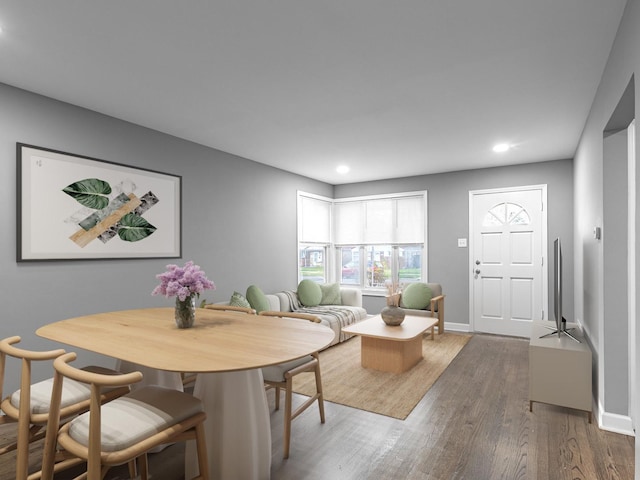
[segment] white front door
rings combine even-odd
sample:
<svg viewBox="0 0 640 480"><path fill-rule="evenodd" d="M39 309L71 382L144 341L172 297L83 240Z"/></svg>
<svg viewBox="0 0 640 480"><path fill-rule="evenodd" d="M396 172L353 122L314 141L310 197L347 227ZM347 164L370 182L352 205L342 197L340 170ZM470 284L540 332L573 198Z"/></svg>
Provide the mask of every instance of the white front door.
<svg viewBox="0 0 640 480"><path fill-rule="evenodd" d="M546 266L544 260L546 253L546 216L544 206L546 202L546 186L470 192L470 264L471 278L470 283L472 330L496 334L529 337L533 320L546 319L544 308L546 301Z"/></svg>

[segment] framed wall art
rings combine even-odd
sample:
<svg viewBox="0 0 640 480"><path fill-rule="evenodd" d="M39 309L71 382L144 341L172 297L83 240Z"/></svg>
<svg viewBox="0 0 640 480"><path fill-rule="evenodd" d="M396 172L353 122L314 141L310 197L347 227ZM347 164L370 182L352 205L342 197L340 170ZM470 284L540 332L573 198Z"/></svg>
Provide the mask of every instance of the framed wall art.
<svg viewBox="0 0 640 480"><path fill-rule="evenodd" d="M84 156L17 143L17 261L140 258L172 258L181 256L181 177L146 169L137 168Z"/></svg>

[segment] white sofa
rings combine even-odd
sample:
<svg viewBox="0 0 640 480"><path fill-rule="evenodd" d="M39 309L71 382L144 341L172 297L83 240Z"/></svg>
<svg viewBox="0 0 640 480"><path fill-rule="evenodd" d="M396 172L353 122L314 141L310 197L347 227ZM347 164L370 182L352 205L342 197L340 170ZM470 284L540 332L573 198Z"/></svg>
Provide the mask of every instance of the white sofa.
<svg viewBox="0 0 640 480"><path fill-rule="evenodd" d="M269 294L265 294L269 301L271 310L285 312L291 312L293 311L312 314L318 316L323 324L331 328L335 334L334 341L329 345L334 345L353 336L342 332L342 328L367 318L367 312L362 306L362 294L360 290L354 288L340 287L341 305L320 305L313 307L305 307L299 302L296 291L285 291Z"/></svg>

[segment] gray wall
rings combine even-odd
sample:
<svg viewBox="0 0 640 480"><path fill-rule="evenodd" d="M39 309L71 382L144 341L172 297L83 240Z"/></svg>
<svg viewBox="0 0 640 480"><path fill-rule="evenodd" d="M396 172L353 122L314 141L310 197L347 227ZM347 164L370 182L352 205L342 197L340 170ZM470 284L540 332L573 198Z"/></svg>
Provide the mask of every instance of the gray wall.
<svg viewBox="0 0 640 480"><path fill-rule="evenodd" d="M618 372L625 372L630 360L604 348L604 336L613 318L606 316L603 296L604 282L604 258L602 242L595 240L592 233L594 227L606 225L608 220L605 216L603 194L603 135L634 73L640 71L640 0L629 0L597 92L584 128L574 160L575 212L574 235L575 249L575 314L585 325L594 353L594 378L597 391L600 424L614 429L620 429L621 419L607 414L622 409L627 413L630 409L626 375L619 375ZM635 81L632 111L638 112L640 95ZM640 226L638 215L640 211L636 203L636 227ZM619 349L624 349L627 339L618 342ZM630 432L631 424L630 419L624 426ZM639 292L635 290L636 304L640 298ZM603 230L603 239L608 235L607 230ZM634 162L638 164L638 148ZM636 238L640 238L640 230L636 230ZM636 186L640 180L636 174ZM639 253L636 245L636 260ZM636 458L640 458L638 447ZM622 190L627 185L619 185ZM638 336L634 342L638 346ZM636 390L636 403L639 394ZM627 168L620 166L612 168ZM615 329L615 323L610 326Z"/></svg>
<svg viewBox="0 0 640 480"><path fill-rule="evenodd" d="M53 344L34 335L35 329L46 323L94 312L154 306L170 306L174 300L149 295L157 282L155 277L169 263L182 263L190 258L200 265L217 286L217 290L203 295L210 301L227 300L235 289L244 292L249 283L255 283L268 292L295 286L297 282L296 193L298 189L326 196L332 196L332 186L314 181L60 102L0 84L0 213L4 227L0 232L0 274L2 315L0 337L21 335L23 348L50 349ZM178 175L183 177L183 259L161 259L16 263L16 141ZM110 364L111 360L81 351L81 362ZM51 373L34 368L36 379ZM9 388L18 388L17 379L9 377Z"/></svg>
<svg viewBox="0 0 640 480"><path fill-rule="evenodd" d="M571 274L573 269L573 231L571 222L573 218L573 172L571 159L558 161L420 176L389 180L336 186L335 191L336 198L408 191L428 190L428 280L434 282L441 283L445 294L446 322L469 324L469 276L470 268L467 248L458 248L457 238L469 238L469 191L514 186L546 184L548 205L548 254L552 254L553 241L558 235L563 239L564 283L563 314L569 321L573 321L573 279ZM385 303L378 297L365 297L365 306L369 312L378 312ZM553 303L553 293L549 290L549 301ZM549 278L549 289L554 285ZM548 311L553 311L550 305Z"/></svg>
<svg viewBox="0 0 640 480"><path fill-rule="evenodd" d="M626 130L604 137L603 201L603 233L602 237L603 251L603 284L604 320L607 326L603 333L603 346L609 361L605 364L604 380L605 402L609 412L620 414L628 414L627 400L628 368L626 360L628 353L628 280L627 275L628 253L628 224L627 220L628 210L627 180L628 136ZM608 396L606 392L612 392L611 398Z"/></svg>

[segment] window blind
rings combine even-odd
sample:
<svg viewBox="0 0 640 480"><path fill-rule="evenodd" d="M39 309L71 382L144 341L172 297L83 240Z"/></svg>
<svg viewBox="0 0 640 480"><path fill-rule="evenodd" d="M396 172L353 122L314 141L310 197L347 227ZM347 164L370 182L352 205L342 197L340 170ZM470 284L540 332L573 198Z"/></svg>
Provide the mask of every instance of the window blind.
<svg viewBox="0 0 640 480"><path fill-rule="evenodd" d="M329 244L331 241L331 201L302 195L299 195L298 199L299 216L298 214L299 223L298 228L299 242L304 243L318 243Z"/></svg>
<svg viewBox="0 0 640 480"><path fill-rule="evenodd" d="M335 245L384 244L415 244L424 243L425 217L425 206L424 195L409 196L353 201L337 202L334 205L335 237Z"/></svg>

